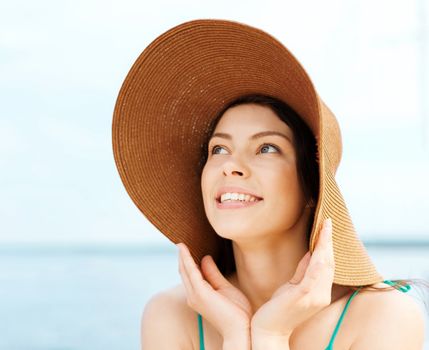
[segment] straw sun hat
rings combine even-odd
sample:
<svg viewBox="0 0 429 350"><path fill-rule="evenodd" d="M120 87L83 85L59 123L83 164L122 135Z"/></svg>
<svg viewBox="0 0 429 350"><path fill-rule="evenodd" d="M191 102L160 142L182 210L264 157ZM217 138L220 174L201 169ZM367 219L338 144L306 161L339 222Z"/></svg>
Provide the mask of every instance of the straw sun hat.
<svg viewBox="0 0 429 350"><path fill-rule="evenodd" d="M308 75L295 57L277 40L263 31L240 23L222 20L194 20L174 27L158 37L143 51L131 68L120 90L115 106L112 129L114 159L121 178L128 193L141 212L166 236L175 243L184 242L189 248L197 264L206 253L216 257L220 252L220 238L211 227L205 214L201 190L199 164L203 145L207 138L211 120L230 102L243 95L254 94L268 95L285 102L297 112L310 128L316 139L319 157L320 188L311 233L309 248L312 253L324 219L331 216L333 223L333 239L335 263L334 283L353 286L373 284L382 280L356 233L341 193L334 177L342 155L341 135L336 118L320 98Z"/></svg>

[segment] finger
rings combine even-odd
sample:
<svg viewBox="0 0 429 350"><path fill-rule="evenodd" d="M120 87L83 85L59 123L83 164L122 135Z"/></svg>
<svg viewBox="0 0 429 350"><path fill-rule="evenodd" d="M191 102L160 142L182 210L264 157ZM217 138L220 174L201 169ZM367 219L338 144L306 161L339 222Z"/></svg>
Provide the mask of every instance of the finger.
<svg viewBox="0 0 429 350"><path fill-rule="evenodd" d="M330 266L332 270L334 270L335 264L334 258L333 237L333 225L332 220L328 217L328 222L326 235L326 239L325 244L326 242L325 249L326 263Z"/></svg>
<svg viewBox="0 0 429 350"><path fill-rule="evenodd" d="M308 267L311 258L311 254L309 250L301 259L297 267L294 275L290 281L288 282L292 284L296 284L300 283L303 278L305 274L305 272Z"/></svg>
<svg viewBox="0 0 429 350"><path fill-rule="evenodd" d="M199 269L189 251L185 244L181 244L182 252L182 258L183 266L193 290L209 284L205 281Z"/></svg>
<svg viewBox="0 0 429 350"><path fill-rule="evenodd" d="M184 266L183 259L183 249L181 248L181 244L177 244L177 245L179 249L178 259L179 261L179 270L183 283L188 294L192 293L193 292L193 288L186 270Z"/></svg>
<svg viewBox="0 0 429 350"><path fill-rule="evenodd" d="M334 279L334 268L325 262L319 261L308 268L306 275L303 280L303 285L306 290L313 290L319 295L331 295L331 291Z"/></svg>
<svg viewBox="0 0 429 350"><path fill-rule="evenodd" d="M323 226L319 234L318 240L312 256L312 260L310 261L310 265L321 261L327 264L332 267L334 266L333 242L332 237L332 230L333 232L332 224L332 220L329 218L324 221Z"/></svg>
<svg viewBox="0 0 429 350"><path fill-rule="evenodd" d="M328 218L324 220L318 239L317 246L320 246L321 248L326 247L326 244L331 242L332 234L332 222L331 218Z"/></svg>
<svg viewBox="0 0 429 350"><path fill-rule="evenodd" d="M332 222L330 219L326 219L320 233L316 247L311 257L309 264L302 281L302 287L307 292L313 289L319 289L323 290L332 285L334 273L334 260L332 240Z"/></svg>
<svg viewBox="0 0 429 350"><path fill-rule="evenodd" d="M212 286L213 288L217 290L223 287L231 286L231 283L222 275L213 259L211 255L206 255L208 256L204 256L201 262L201 268L205 278Z"/></svg>
<svg viewBox="0 0 429 350"><path fill-rule="evenodd" d="M327 269L325 264L319 262L310 266L309 266L299 286L300 291L305 294L315 293L322 294L326 291L332 286L333 278L330 273Z"/></svg>

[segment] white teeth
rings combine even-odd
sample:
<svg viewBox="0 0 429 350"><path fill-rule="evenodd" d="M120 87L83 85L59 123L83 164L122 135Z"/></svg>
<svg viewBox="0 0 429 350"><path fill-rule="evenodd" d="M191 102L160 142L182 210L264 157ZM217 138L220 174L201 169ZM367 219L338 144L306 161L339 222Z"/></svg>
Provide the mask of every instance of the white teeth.
<svg viewBox="0 0 429 350"><path fill-rule="evenodd" d="M251 202L258 201L258 199L252 196L247 194L237 193L225 193L221 195L220 202L231 201L242 201Z"/></svg>

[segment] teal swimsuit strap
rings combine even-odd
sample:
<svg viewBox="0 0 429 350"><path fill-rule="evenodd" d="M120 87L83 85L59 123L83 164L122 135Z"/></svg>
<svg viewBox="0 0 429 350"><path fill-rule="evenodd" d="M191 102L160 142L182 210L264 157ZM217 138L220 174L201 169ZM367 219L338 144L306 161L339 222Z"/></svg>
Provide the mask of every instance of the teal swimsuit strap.
<svg viewBox="0 0 429 350"><path fill-rule="evenodd" d="M409 291L411 288L412 287L408 284L407 284L403 286L401 286L400 285L399 290L405 293ZM383 282L389 285L394 286L398 284L399 283L394 282L390 280L384 280Z"/></svg>
<svg viewBox="0 0 429 350"><path fill-rule="evenodd" d="M332 350L335 339L338 332L341 324L348 308L350 303L355 296L359 292L362 287L361 287L355 291L349 298L341 314L336 326L332 335L329 343L326 349L324 350Z"/></svg>
<svg viewBox="0 0 429 350"><path fill-rule="evenodd" d="M354 297L360 290L363 287L361 287L355 291L350 297L347 302L345 307L338 321L329 343L326 349L324 350L332 350L336 335L337 335L340 326L351 301ZM411 286L407 284L404 286L400 286L399 289L404 293L410 290ZM394 287L397 283L390 280L384 280L383 282Z"/></svg>
<svg viewBox="0 0 429 350"><path fill-rule="evenodd" d="M199 342L200 350L205 350L204 341L204 336L202 320L202 316L198 313L198 320L199 338Z"/></svg>

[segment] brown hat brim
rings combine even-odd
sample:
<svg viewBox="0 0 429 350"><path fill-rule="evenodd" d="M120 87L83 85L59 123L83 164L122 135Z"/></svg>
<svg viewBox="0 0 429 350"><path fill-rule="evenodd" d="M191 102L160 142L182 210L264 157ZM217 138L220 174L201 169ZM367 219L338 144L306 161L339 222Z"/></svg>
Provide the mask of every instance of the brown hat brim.
<svg viewBox="0 0 429 350"><path fill-rule="evenodd" d="M239 23L221 20L196 20L176 26L154 40L137 59L127 76L118 95L114 113L112 131L114 156L118 170L125 187L133 201L146 217L165 235L174 243L183 242L188 245L194 258L198 263L205 254L218 255L221 239L214 231L206 217L201 193L199 164L203 146L207 139L211 121L229 102L241 96L251 94L262 94L277 98L285 102L299 114L309 126L318 141L320 188L309 247L312 252L322 223L326 217L332 217L335 263L334 283L345 285L366 285L382 281L355 231L342 196L335 181L334 176L341 158L341 137L337 121L319 97L307 73L291 53L277 40L261 30Z"/></svg>

